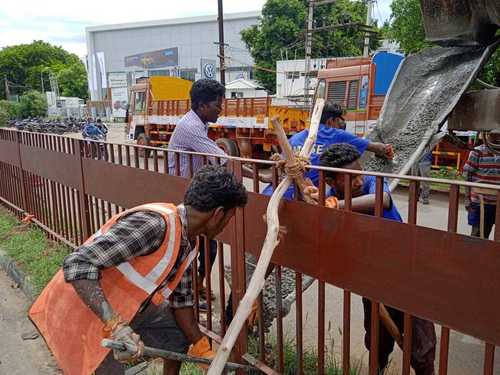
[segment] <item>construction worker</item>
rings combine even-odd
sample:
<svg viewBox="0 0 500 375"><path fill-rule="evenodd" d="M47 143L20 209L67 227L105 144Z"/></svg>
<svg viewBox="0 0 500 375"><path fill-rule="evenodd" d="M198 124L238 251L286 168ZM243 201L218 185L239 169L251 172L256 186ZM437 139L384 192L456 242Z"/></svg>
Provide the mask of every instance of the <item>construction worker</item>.
<svg viewBox="0 0 500 375"><path fill-rule="evenodd" d="M436 339L435 331L433 323L414 317L412 321L413 326L411 364L417 375L434 375L434 366ZM376 179L374 176L352 175L352 193L351 210L357 212L373 215L375 208ZM320 156L320 166L334 168L341 168L353 170L362 170L360 159L361 155L353 145L343 143L329 146ZM331 188L324 205L331 208L344 208L344 191L345 187L344 174L331 171L326 171L325 176L325 183ZM379 372L383 373L389 362L389 357L393 350L395 341L384 325L380 323L378 358ZM388 185L384 183L383 204L383 217L387 219L402 222L402 219L391 197ZM371 329L371 302L363 297L365 338L365 346L370 351ZM402 333L404 325L404 312L386 306L386 308L391 318ZM303 191L305 195L317 200L319 195L318 188L312 186Z"/></svg>
<svg viewBox="0 0 500 375"><path fill-rule="evenodd" d="M188 151L218 155L222 157L227 156L225 152L214 141L208 137L208 124L216 122L221 111L222 107L222 102L225 96L225 87L216 80L200 79L194 83L190 91L191 103L191 110L185 114L176 126L169 142L168 149L178 151ZM189 165L190 161L188 155L184 154L179 154L179 169L182 176L187 177L191 168L193 173L204 164L202 157L196 155L192 157L192 166ZM207 298L207 292L203 285L205 277L207 273L205 269L205 240L200 244L199 259L198 276L197 280L199 293L202 298ZM216 241L209 241L209 250L210 268L213 264L217 254L217 245ZM169 173L174 175L176 167L176 159L174 153L169 153ZM225 163L227 159L221 159L221 163ZM205 308L206 304L202 302L201 307ZM209 161L213 163L214 159Z"/></svg>
<svg viewBox="0 0 500 375"><path fill-rule="evenodd" d="M500 143L500 130L494 130L486 135L485 142L471 151L463 169L463 175L466 181L480 183L500 185L500 152L494 148ZM488 239L492 229L495 224L496 210L496 191L473 188L467 188L465 205L468 212L468 222L472 227L471 235L477 237Z"/></svg>
<svg viewBox="0 0 500 375"><path fill-rule="evenodd" d="M331 101L326 101L323 110L321 118L316 142L311 153L310 160L312 165L319 165L319 155L329 146L338 143L347 143L352 144L361 155L366 151L374 152L378 157L393 158L393 149L391 145L376 142L372 142L366 139L358 137L350 133L345 130L346 126L343 116L343 110L341 106ZM294 151L299 152L303 146L308 136L308 128L290 137L289 142ZM315 170L310 170L305 173L305 177L310 179L313 184L317 186L319 182L319 173ZM295 189L292 185L283 196L287 199L292 199L294 194ZM264 189L263 194L270 195L274 192L271 184Z"/></svg>
<svg viewBox="0 0 500 375"><path fill-rule="evenodd" d="M121 362L141 358L141 348L145 345L171 351L186 352L191 343L190 355L209 358L214 355L206 337L200 332L193 309L194 300L192 288L191 263L198 256L194 243L197 236L202 235L212 238L221 232L234 214L236 207L243 207L247 201L247 194L243 185L221 166L206 166L199 169L192 179L181 204L154 203L137 207L115 216L85 243L65 258L63 267L43 291L30 310L30 316L41 332L65 374L74 375L104 374L125 374ZM99 345L103 337L134 344L139 348L136 353L121 352L116 350L112 353ZM164 374L178 374L180 362L166 361Z"/></svg>
<svg viewBox="0 0 500 375"><path fill-rule="evenodd" d="M343 115L343 110L341 106L331 101L326 101L323 110L321 118L316 141L310 156L310 161L312 165L318 165L320 153L330 145L343 142L351 144L356 147L360 154L366 151L374 152L377 156L391 159L393 156L393 150L391 145L374 142L356 136L346 131L346 124ZM308 128L290 137L289 142L293 150L298 153L302 148L308 136ZM305 177L311 180L314 185L318 187L319 181L319 173L315 170L309 170L305 172ZM290 200L294 197L295 188L293 183L285 193L283 197ZM229 322L233 319L233 313L230 302L226 311L226 321ZM270 183L261 193L269 196L273 194L273 188ZM272 271L274 266L270 265L266 272L266 278Z"/></svg>
<svg viewBox="0 0 500 375"><path fill-rule="evenodd" d="M412 168L412 175L429 178L431 177L432 159L432 150L427 147L422 156L416 164ZM426 181L421 181L420 184L419 200L422 204L427 205L430 203L430 183Z"/></svg>

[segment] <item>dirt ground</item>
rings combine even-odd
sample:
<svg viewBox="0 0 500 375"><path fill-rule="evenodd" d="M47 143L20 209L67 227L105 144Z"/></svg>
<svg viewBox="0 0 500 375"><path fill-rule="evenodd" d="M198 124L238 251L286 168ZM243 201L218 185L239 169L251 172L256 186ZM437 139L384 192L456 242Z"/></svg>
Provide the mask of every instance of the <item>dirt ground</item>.
<svg viewBox="0 0 500 375"><path fill-rule="evenodd" d="M29 375L33 374L48 375L52 375L61 374L56 365L43 339L37 333L36 329L27 317L27 311L29 307L29 303L24 295L19 289L15 287L11 279L7 277L3 270L0 270L0 348L0 375ZM38 337L34 339L23 339L23 336Z"/></svg>

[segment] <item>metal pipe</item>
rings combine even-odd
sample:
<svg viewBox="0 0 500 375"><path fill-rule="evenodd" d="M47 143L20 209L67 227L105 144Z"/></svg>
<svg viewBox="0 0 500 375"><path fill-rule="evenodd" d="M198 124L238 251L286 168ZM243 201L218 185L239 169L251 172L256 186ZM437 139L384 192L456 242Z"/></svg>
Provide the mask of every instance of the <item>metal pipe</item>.
<svg viewBox="0 0 500 375"><path fill-rule="evenodd" d="M185 362L190 362L199 364L210 365L212 361L211 359L190 356L185 354L164 350L154 348L145 346L143 352L145 357L158 358L162 358L170 360ZM108 339L103 339L100 344L105 348L135 353L138 348L134 345ZM227 362L224 369L231 370L242 370L249 371L256 369L252 366L239 364L235 363Z"/></svg>

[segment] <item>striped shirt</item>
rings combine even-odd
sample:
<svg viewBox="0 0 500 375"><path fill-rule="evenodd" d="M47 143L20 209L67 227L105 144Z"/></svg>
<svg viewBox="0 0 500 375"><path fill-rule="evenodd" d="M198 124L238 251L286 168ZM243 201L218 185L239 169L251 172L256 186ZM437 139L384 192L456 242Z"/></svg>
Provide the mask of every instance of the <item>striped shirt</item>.
<svg viewBox="0 0 500 375"><path fill-rule="evenodd" d="M463 169L463 175L466 180L472 182L500 185L500 155L495 154L488 150L488 149L484 144L477 147L472 151L470 152L469 157ZM490 204L496 204L496 195L484 194L483 195L484 202ZM479 195L472 190L470 193L470 201L473 203L480 203Z"/></svg>
<svg viewBox="0 0 500 375"><path fill-rule="evenodd" d="M223 150L217 146L216 142L208 137L208 128L207 124L203 123L196 113L190 109L177 124L170 140L168 148L170 150L190 151L202 153L219 155L222 157L227 156ZM188 177L190 172L189 163L189 155L181 154L179 159L180 163L180 175L184 177ZM202 156L192 155L192 173L194 173L205 164ZM175 164L176 162L175 153L169 153L169 174L175 174ZM214 158L210 158L210 163L215 163ZM221 163L225 163L225 159L221 159Z"/></svg>
<svg viewBox="0 0 500 375"><path fill-rule="evenodd" d="M123 217L104 234L97 237L92 242L82 245L64 259L63 270L66 282L83 279L90 280L100 280L102 269L116 266L133 258L150 254L158 249L162 243L165 236L166 226L164 219L159 213L150 211L137 211ZM179 283L170 298L169 306L173 308L181 308L193 306L194 302L192 287L192 265L190 265L184 273ZM191 251L192 247L187 234L187 218L185 209L183 205L178 205L178 211L182 226L181 244L178 257L174 266L162 286L172 280L175 276L182 263Z"/></svg>

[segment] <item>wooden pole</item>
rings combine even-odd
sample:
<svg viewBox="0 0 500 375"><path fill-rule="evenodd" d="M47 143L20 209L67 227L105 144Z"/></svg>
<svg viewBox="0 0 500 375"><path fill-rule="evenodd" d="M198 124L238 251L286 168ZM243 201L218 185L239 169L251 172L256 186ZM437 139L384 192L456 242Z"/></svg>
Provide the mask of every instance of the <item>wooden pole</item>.
<svg viewBox="0 0 500 375"><path fill-rule="evenodd" d="M287 176L278 186L271 197L267 208L266 215L268 230L257 265L246 292L227 331L214 359L208 371L208 375L218 375L222 373L236 340L247 318L250 315L253 303L258 297L265 284L265 274L272 257L274 250L279 243L278 235L280 230L278 211L279 204L284 194L292 182L291 178ZM316 140L321 116L324 104L324 99L317 99L311 118L311 120L308 137L300 153L300 157L309 157ZM295 162L295 157L292 152L291 156Z"/></svg>

